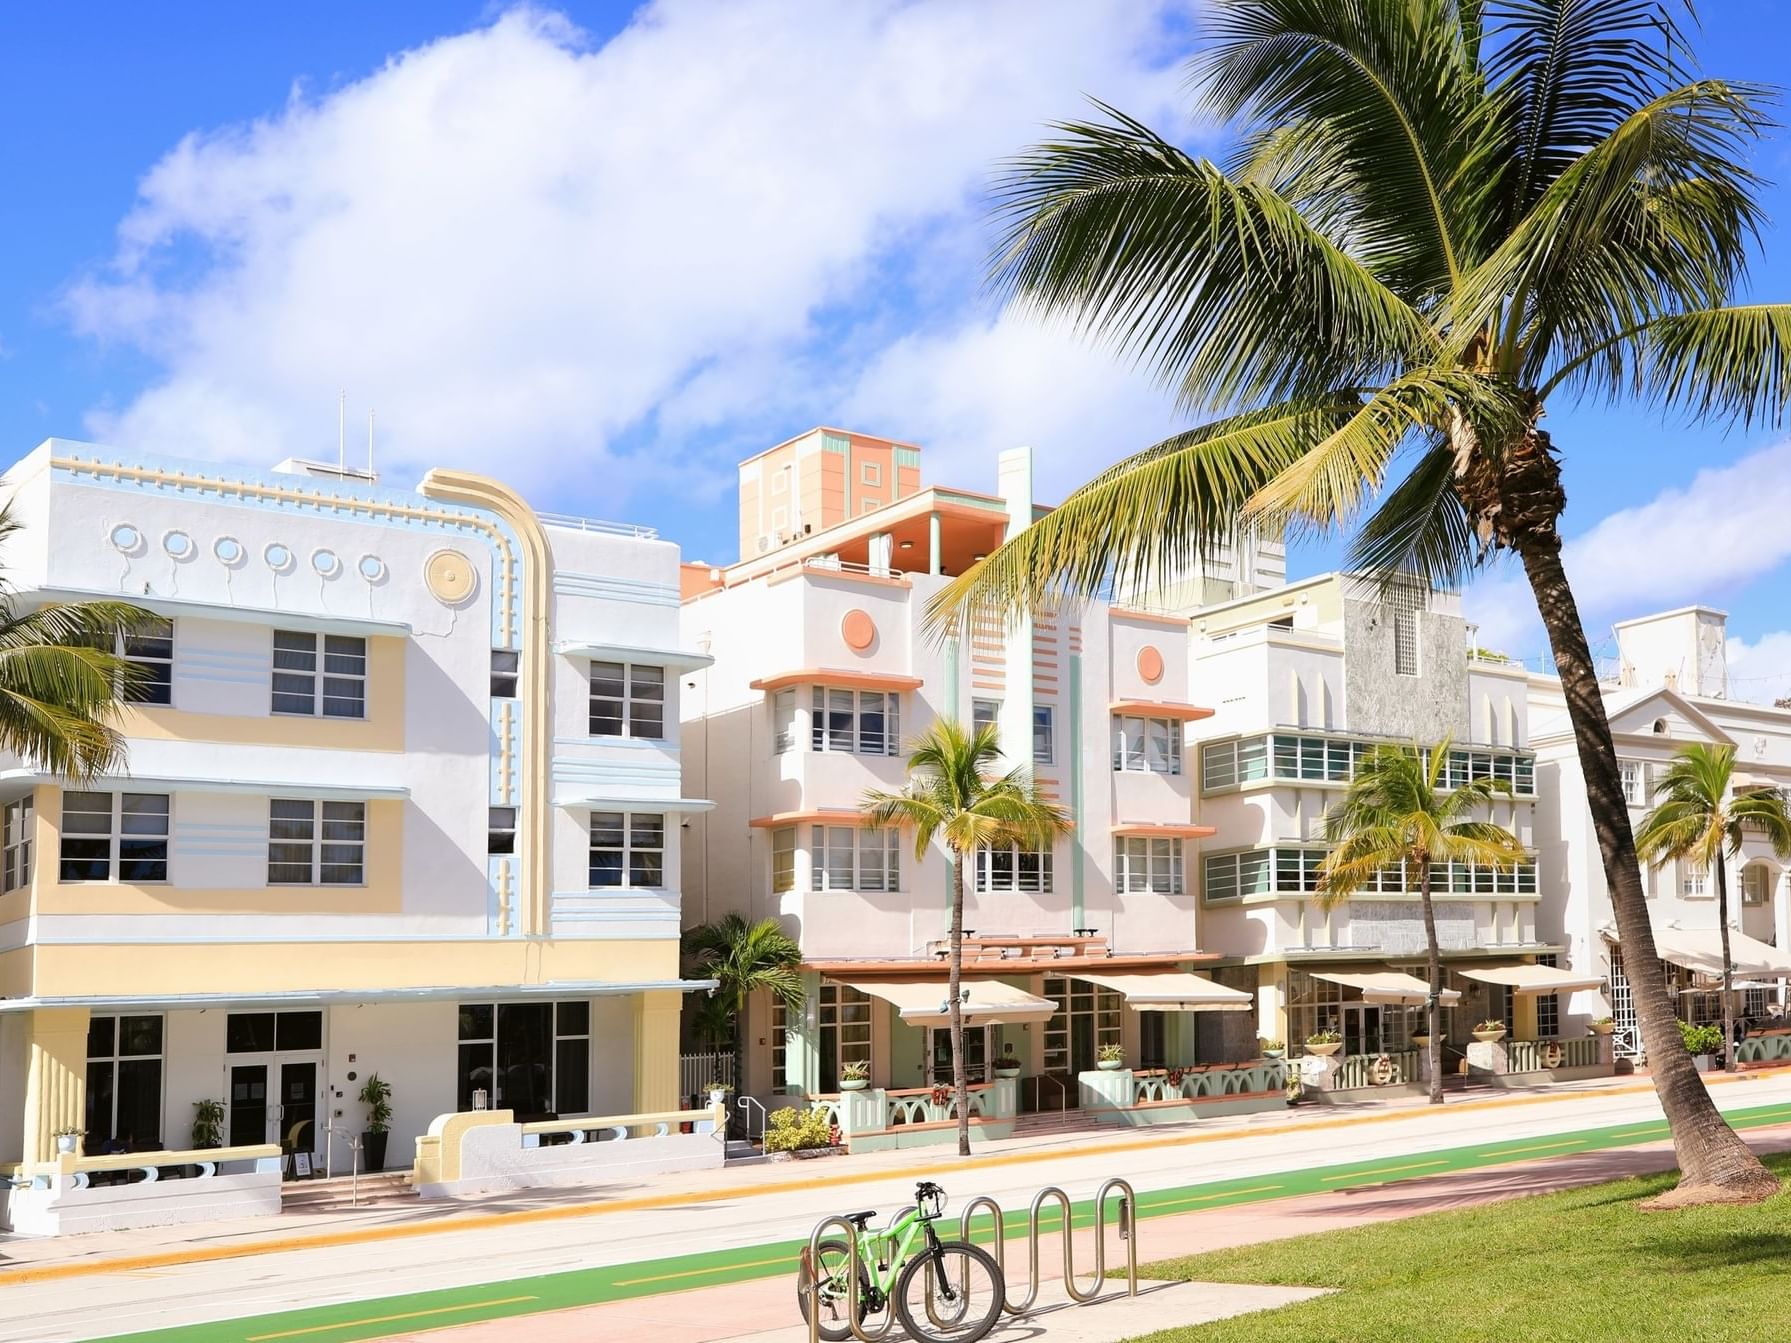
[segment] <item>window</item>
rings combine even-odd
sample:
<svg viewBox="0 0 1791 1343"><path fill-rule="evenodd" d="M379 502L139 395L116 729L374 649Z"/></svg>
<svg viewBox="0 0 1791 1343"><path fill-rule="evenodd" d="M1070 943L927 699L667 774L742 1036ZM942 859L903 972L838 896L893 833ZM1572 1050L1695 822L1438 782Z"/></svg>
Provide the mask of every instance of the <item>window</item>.
<svg viewBox="0 0 1791 1343"><path fill-rule="evenodd" d="M590 735L658 740L665 738L665 676L663 667L655 666L592 661L590 673Z"/></svg>
<svg viewBox="0 0 1791 1343"><path fill-rule="evenodd" d="M174 626L170 618L153 618L132 633L118 633L114 652L135 669L137 674L124 688L121 696L126 702L165 705L171 704Z"/></svg>
<svg viewBox="0 0 1791 1343"><path fill-rule="evenodd" d="M788 1008L780 998L773 996L771 1002L771 1053L772 1089L775 1094L788 1090L787 1056Z"/></svg>
<svg viewBox="0 0 1791 1343"><path fill-rule="evenodd" d="M508 806L502 807L494 806L488 808L488 855L509 855L515 852L517 808Z"/></svg>
<svg viewBox="0 0 1791 1343"><path fill-rule="evenodd" d="M458 1052L458 1109L472 1110L475 1091L484 1091L486 1108L510 1108L522 1115L574 1115L589 1112L590 1010L588 1002L574 1000L548 1003L479 1003L459 1005Z"/></svg>
<svg viewBox="0 0 1791 1343"><path fill-rule="evenodd" d="M873 462L862 462L861 467L861 483L872 486L879 486L881 482L881 467L879 463Z"/></svg>
<svg viewBox="0 0 1791 1343"><path fill-rule="evenodd" d="M34 820L33 799L30 794L5 805L4 813L4 848L0 863L0 891L10 891L27 887L31 880L32 846Z"/></svg>
<svg viewBox="0 0 1791 1343"><path fill-rule="evenodd" d="M1538 1039L1554 1039L1560 1036L1560 994L1538 994L1536 998L1536 1033ZM1536 956L1537 964L1554 967L1559 965L1559 954L1548 953Z"/></svg>
<svg viewBox="0 0 1791 1343"><path fill-rule="evenodd" d="M813 861L813 888L818 891L851 890L870 892L895 891L899 889L899 830L817 825L812 827Z"/></svg>
<svg viewBox="0 0 1791 1343"><path fill-rule="evenodd" d="M90 1018L87 1051L85 1132L87 1154L96 1156L111 1151L158 1150L161 1146L163 1043L164 1018L158 1015L96 1016Z"/></svg>
<svg viewBox="0 0 1791 1343"><path fill-rule="evenodd" d="M899 697L894 693L862 691L815 686L812 698L811 745L814 750L879 755L899 755Z"/></svg>
<svg viewBox="0 0 1791 1343"><path fill-rule="evenodd" d="M233 1012L226 1015L226 1053L309 1052L322 1050L322 1011L298 1011L294 1012Z"/></svg>
<svg viewBox="0 0 1791 1343"><path fill-rule="evenodd" d="M775 692L772 699L773 752L779 754L792 750L796 742L796 691L791 687Z"/></svg>
<svg viewBox="0 0 1791 1343"><path fill-rule="evenodd" d="M1060 1004L1060 1010L1047 1021L1043 1030L1044 1070L1049 1075L1092 1069L1101 1046L1122 1043L1123 996L1115 990L1096 986L1082 980L1047 975L1044 981L1044 995Z"/></svg>
<svg viewBox="0 0 1791 1343"><path fill-rule="evenodd" d="M1346 783L1352 779L1362 759L1380 744L1371 740L1277 733L1269 736L1208 744L1202 748L1202 789L1209 793L1264 779L1292 782ZM1443 786L1456 787L1473 778L1489 777L1505 782L1517 796L1536 796L1534 755L1516 752L1452 750L1444 766Z"/></svg>
<svg viewBox="0 0 1791 1343"><path fill-rule="evenodd" d="M633 887L660 888L664 885L665 826L663 813L594 812L590 815L589 883L591 888Z"/></svg>
<svg viewBox="0 0 1791 1343"><path fill-rule="evenodd" d="M865 993L846 985L823 983L819 991L818 1014L821 1074L818 1089L822 1093L837 1093L844 1064L856 1062L869 1066L872 1062L871 1000Z"/></svg>
<svg viewBox="0 0 1791 1343"><path fill-rule="evenodd" d="M1054 708L1041 705L1033 708L1033 759L1036 764L1051 764L1054 757Z"/></svg>
<svg viewBox="0 0 1791 1343"><path fill-rule="evenodd" d="M1743 870L1742 877L1742 901L1744 905L1765 905L1768 900L1768 869L1758 864L1753 864ZM9 821L9 844L11 830Z"/></svg>
<svg viewBox="0 0 1791 1343"><path fill-rule="evenodd" d="M1001 708L1001 701L983 698L977 698L972 700L972 725L973 731L997 727Z"/></svg>
<svg viewBox="0 0 1791 1343"><path fill-rule="evenodd" d="M366 718L367 643L364 638L277 630L273 634L272 713L341 718Z"/></svg>
<svg viewBox="0 0 1791 1343"><path fill-rule="evenodd" d="M773 894L795 890L795 869L796 827L784 827L771 831L771 887Z"/></svg>
<svg viewBox="0 0 1791 1343"><path fill-rule="evenodd" d="M1267 778L1268 774L1268 746L1266 737L1211 744L1202 749L1202 788L1209 792Z"/></svg>
<svg viewBox="0 0 1791 1343"><path fill-rule="evenodd" d="M518 651L493 649L491 653L490 668L490 694L492 698L516 698L518 690L519 656Z"/></svg>
<svg viewBox="0 0 1791 1343"><path fill-rule="evenodd" d="M1681 896L1688 899L1705 898L1708 890L1708 870L1703 868L1695 868L1688 866L1681 871Z"/></svg>
<svg viewBox="0 0 1791 1343"><path fill-rule="evenodd" d="M123 882L165 882L168 878L169 797L164 794L69 792L64 793L60 853L60 880L66 882L109 881L114 877Z"/></svg>
<svg viewBox="0 0 1791 1343"><path fill-rule="evenodd" d="M1424 589L1414 584L1398 584L1388 590L1385 600L1392 617L1394 640L1394 668L1396 675L1417 676L1419 672L1419 612L1425 608L1427 595Z"/></svg>
<svg viewBox="0 0 1791 1343"><path fill-rule="evenodd" d="M1141 836L1116 837L1114 876L1116 890L1123 892L1148 892L1173 895L1184 894L1181 840Z"/></svg>
<svg viewBox="0 0 1791 1343"><path fill-rule="evenodd" d="M875 498L867 497L861 497L861 514L871 513L883 506L883 501Z"/></svg>
<svg viewBox="0 0 1791 1343"><path fill-rule="evenodd" d="M978 848L976 855L975 890L979 892L1008 891L1027 893L1049 893L1052 888L1053 854L1051 850L1035 851L1008 846Z"/></svg>
<svg viewBox="0 0 1791 1343"><path fill-rule="evenodd" d="M366 828L365 803L271 798L268 858L268 883L276 885L363 885Z"/></svg>
<svg viewBox="0 0 1791 1343"><path fill-rule="evenodd" d="M1182 771L1182 733L1179 721L1164 718L1126 717L1115 716L1114 721L1114 770L1179 775Z"/></svg>

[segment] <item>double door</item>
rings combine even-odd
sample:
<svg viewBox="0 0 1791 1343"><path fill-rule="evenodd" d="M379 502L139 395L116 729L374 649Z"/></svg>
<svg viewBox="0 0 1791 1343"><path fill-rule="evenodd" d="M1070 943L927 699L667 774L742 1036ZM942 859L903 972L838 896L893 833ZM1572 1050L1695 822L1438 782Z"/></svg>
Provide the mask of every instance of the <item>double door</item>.
<svg viewBox="0 0 1791 1343"><path fill-rule="evenodd" d="M992 1028L985 1026L966 1026L963 1031L967 1083L979 1084L990 1080L990 1064L992 1060ZM950 1030L937 1028L928 1030L932 1085L949 1085L954 1083L954 1074Z"/></svg>
<svg viewBox="0 0 1791 1343"><path fill-rule="evenodd" d="M322 1149L323 1109L322 1058L312 1057L277 1057L249 1062L234 1062L229 1065L228 1143L233 1146L278 1143L288 1156L301 1152L316 1156Z"/></svg>

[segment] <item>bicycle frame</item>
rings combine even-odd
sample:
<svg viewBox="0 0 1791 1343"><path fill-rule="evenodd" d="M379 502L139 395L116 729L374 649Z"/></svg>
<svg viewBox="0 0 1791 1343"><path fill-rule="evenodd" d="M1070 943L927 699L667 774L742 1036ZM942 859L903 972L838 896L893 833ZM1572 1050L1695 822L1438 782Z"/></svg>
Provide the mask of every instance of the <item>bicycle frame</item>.
<svg viewBox="0 0 1791 1343"><path fill-rule="evenodd" d="M885 1300L891 1295L896 1281L915 1249L916 1240L924 1237L928 1222L920 1217L917 1208L903 1209L886 1229L878 1230L866 1229L858 1238L858 1255L867 1277L874 1288ZM889 1248L886 1267L878 1266L885 1246Z"/></svg>

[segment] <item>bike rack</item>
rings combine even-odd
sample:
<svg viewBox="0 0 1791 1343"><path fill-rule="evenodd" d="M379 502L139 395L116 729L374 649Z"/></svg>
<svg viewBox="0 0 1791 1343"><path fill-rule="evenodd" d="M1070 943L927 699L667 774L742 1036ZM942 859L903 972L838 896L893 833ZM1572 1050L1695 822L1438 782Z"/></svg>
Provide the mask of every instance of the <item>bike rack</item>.
<svg viewBox="0 0 1791 1343"><path fill-rule="evenodd" d="M1074 1261L1071 1200L1064 1190L1054 1186L1041 1189L1032 1200L1027 1216L1026 1236L1029 1279L1025 1296L1017 1301L1007 1288L1005 1216L1000 1204L990 1196L978 1196L965 1203L958 1217L961 1239L971 1241L972 1220L984 1212L992 1218L993 1232L991 1252L1003 1276L1003 1310L1010 1315L1024 1315L1035 1307L1042 1285L1039 1244L1042 1217L1047 1205L1054 1202L1059 1209L1063 1249L1063 1280L1066 1292L1074 1304L1087 1304L1101 1298L1106 1277L1106 1239L1108 1208L1113 1195L1118 1195L1116 1226L1126 1252L1127 1296L1138 1296L1136 1194L1129 1182L1117 1177L1102 1183L1094 1199L1095 1231L1093 1281L1086 1289L1077 1282ZM849 1262L853 1267L847 1291L847 1314L851 1334L861 1343L878 1343L889 1335L895 1321L891 1308L877 1332L866 1332L859 1324L858 1233L855 1225L835 1215L818 1223L803 1254L809 1280L809 1343L820 1343L820 1245L825 1233L837 1230L845 1234Z"/></svg>

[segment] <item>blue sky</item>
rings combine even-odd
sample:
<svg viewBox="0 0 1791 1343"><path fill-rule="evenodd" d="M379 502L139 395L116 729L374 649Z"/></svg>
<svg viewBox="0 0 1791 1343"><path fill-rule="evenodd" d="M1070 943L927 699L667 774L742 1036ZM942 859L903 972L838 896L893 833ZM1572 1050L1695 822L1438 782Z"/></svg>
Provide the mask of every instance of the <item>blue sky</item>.
<svg viewBox="0 0 1791 1343"><path fill-rule="evenodd" d="M484 469L522 484L542 507L651 522L703 560L732 557L735 460L816 422L836 422L923 443L933 478L986 489L1000 448L1031 442L1051 497L1179 424L1155 388L1102 353L993 309L977 286L988 235L980 198L992 163L1095 94L1198 147L1220 143L1180 99L1178 64L1189 48L1185 3L798 4L791 0L681 0L652 7L575 3L524 11L469 4L8 6L0 16L0 240L0 439L15 456L52 434L252 463L335 452L336 390L346 388L356 444L376 407L382 471L400 483L434 462ZM1615 618L1698 600L1730 611L1737 695L1791 693L1791 454L1780 431L1669 423L1640 410L1556 409L1549 425L1568 460L1570 564L1595 641ZM1773 0L1706 3L1698 55L1709 73L1773 81L1791 56L1791 12ZM1543 648L1519 586L1496 574L1467 595L1490 640L1520 655ZM1790 189L1774 185L1756 296L1791 297ZM1780 134L1755 166L1781 184L1791 179L1791 140ZM1295 555L1299 573L1329 567L1335 552L1321 545Z"/></svg>

